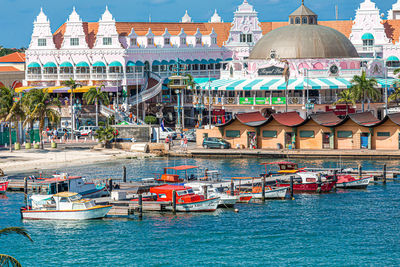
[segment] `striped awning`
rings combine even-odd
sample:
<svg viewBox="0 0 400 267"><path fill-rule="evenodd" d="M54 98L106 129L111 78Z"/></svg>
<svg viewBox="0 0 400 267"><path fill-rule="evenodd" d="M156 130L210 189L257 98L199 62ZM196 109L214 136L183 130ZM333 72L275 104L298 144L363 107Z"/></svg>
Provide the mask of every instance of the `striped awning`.
<svg viewBox="0 0 400 267"><path fill-rule="evenodd" d="M223 90L286 90L286 83L284 78L276 77L271 77L269 78L241 79L223 79L215 80L210 82L206 81L198 84L202 89ZM308 90L331 89L346 89L351 87L350 78L312 78L308 79L304 78L298 78L294 79L289 79L288 84L288 90L303 90L310 89Z"/></svg>

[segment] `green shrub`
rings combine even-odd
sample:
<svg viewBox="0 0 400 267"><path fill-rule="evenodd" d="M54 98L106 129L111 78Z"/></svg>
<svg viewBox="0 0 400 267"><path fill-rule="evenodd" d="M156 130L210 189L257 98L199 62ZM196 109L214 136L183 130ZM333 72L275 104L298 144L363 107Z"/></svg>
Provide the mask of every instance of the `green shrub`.
<svg viewBox="0 0 400 267"><path fill-rule="evenodd" d="M146 124L156 124L157 122L157 118L155 116L149 115L150 116L146 116L144 121L145 121Z"/></svg>

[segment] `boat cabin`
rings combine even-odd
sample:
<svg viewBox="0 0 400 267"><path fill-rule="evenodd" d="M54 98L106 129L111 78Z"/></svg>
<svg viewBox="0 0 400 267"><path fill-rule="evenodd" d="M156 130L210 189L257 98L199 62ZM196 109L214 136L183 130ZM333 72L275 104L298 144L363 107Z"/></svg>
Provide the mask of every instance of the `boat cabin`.
<svg viewBox="0 0 400 267"><path fill-rule="evenodd" d="M168 167L164 168L164 173L162 174L157 174L156 176L156 180L161 182L172 183L177 183L190 180L194 180L196 179L196 175L194 173L188 174L188 171L198 169L198 167L196 166L184 165L180 166L172 167ZM183 173L184 171L184 176L179 174Z"/></svg>
<svg viewBox="0 0 400 267"><path fill-rule="evenodd" d="M54 202L57 210L74 210L87 209L95 206L95 205L94 201L93 201L82 199L82 196L77 193L67 192L63 192L53 195L52 200L53 204Z"/></svg>
<svg viewBox="0 0 400 267"><path fill-rule="evenodd" d="M295 173L299 172L298 165L297 163L289 162L272 162L270 163L263 163L261 164L265 166L265 174L269 175L280 174L286 174Z"/></svg>
<svg viewBox="0 0 400 267"><path fill-rule="evenodd" d="M196 195L191 187L182 186L178 185L161 185L163 186L159 186L150 188L150 193L154 193L157 197L157 201L172 201L173 199L173 194L175 190L176 196L176 200L178 204L181 203L188 203L197 201L204 200L204 196Z"/></svg>
<svg viewBox="0 0 400 267"><path fill-rule="evenodd" d="M59 175L54 175L54 177L41 180L35 183L37 185L44 186L48 185L45 189L46 192L47 190L47 194L52 195L56 194L59 192L68 192L66 191L82 193L93 191L96 190L96 186L94 183L86 181L86 179L79 176L68 176L68 174L61 174Z"/></svg>

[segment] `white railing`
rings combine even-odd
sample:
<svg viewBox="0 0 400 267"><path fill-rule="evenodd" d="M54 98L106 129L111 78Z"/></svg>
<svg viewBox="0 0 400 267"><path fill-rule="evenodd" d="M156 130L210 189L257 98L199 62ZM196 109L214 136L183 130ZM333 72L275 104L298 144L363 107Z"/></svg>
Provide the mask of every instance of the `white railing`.
<svg viewBox="0 0 400 267"><path fill-rule="evenodd" d="M92 80L107 80L107 74L99 74L93 73L91 76Z"/></svg>
<svg viewBox="0 0 400 267"><path fill-rule="evenodd" d="M43 76L43 80L58 80L58 74L44 74Z"/></svg>
<svg viewBox="0 0 400 267"><path fill-rule="evenodd" d="M75 74L76 80L90 80L90 74Z"/></svg>
<svg viewBox="0 0 400 267"><path fill-rule="evenodd" d="M41 80L42 78L42 74L27 74L27 79L32 80Z"/></svg>
<svg viewBox="0 0 400 267"><path fill-rule="evenodd" d="M161 92L162 88L162 80L160 76L156 74L151 72L149 78L152 78L159 82L154 86L151 88L146 88L136 96L131 97L129 102L131 105L135 105L139 103L141 103L150 99L156 96Z"/></svg>
<svg viewBox="0 0 400 267"><path fill-rule="evenodd" d="M117 79L122 79L124 78L124 74L122 73L109 73L108 75L108 79L114 79L112 80Z"/></svg>
<svg viewBox="0 0 400 267"><path fill-rule="evenodd" d="M74 78L74 74L60 74L59 76L59 80L68 80L72 78L73 80Z"/></svg>

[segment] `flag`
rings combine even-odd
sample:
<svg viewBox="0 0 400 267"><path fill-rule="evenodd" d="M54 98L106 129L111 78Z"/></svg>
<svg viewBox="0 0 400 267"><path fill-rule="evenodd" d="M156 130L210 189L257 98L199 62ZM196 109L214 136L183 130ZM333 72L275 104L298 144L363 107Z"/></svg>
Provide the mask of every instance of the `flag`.
<svg viewBox="0 0 400 267"><path fill-rule="evenodd" d="M161 122L161 127L162 131L165 131L164 124L164 118Z"/></svg>

